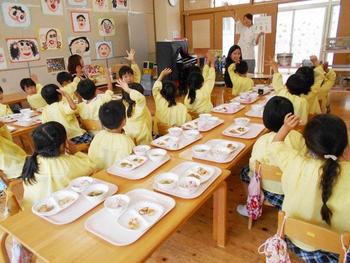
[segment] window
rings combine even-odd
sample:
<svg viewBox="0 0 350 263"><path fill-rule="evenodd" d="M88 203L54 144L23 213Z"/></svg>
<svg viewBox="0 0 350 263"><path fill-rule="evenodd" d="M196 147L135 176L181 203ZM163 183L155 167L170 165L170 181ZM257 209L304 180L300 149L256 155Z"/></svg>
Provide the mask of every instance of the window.
<svg viewBox="0 0 350 263"><path fill-rule="evenodd" d="M235 31L235 23L233 18L231 17L224 17L223 20L223 26L222 39L223 47L222 45L223 55L227 56L225 55L227 55L230 48L233 44L234 43Z"/></svg>
<svg viewBox="0 0 350 263"><path fill-rule="evenodd" d="M215 0L214 3L215 7L225 6L226 4L230 5L245 4L250 3L250 0Z"/></svg>

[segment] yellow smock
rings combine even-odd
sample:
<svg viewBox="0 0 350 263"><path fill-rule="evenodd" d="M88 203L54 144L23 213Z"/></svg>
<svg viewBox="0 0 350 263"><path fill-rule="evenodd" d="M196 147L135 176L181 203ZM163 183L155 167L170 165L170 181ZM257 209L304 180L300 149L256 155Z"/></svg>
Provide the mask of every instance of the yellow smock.
<svg viewBox="0 0 350 263"><path fill-rule="evenodd" d="M32 109L36 109L41 108L47 105L46 101L44 99L41 95L41 91L43 87L41 84L36 84L36 89L37 93L32 95L28 95L27 98L27 100L29 104Z"/></svg>
<svg viewBox="0 0 350 263"><path fill-rule="evenodd" d="M141 76L142 78L141 72L137 64L135 63L136 64L131 64L131 69L133 70L134 74L134 83L141 83Z"/></svg>
<svg viewBox="0 0 350 263"><path fill-rule="evenodd" d="M90 101L84 101L78 104L77 106L77 110L81 118L85 120L88 119L99 121L99 115L98 117L100 107L105 103L106 103L112 100L113 92L114 91L108 90L103 94L99 94L94 98Z"/></svg>
<svg viewBox="0 0 350 263"><path fill-rule="evenodd" d="M252 79L248 77L245 77L241 76L235 72L235 63L232 63L228 68L228 72L233 86L232 87L232 95L236 96L240 94L242 92L247 92L253 90L254 83Z"/></svg>
<svg viewBox="0 0 350 263"><path fill-rule="evenodd" d="M0 102L0 117L4 117L3 116L14 114L13 113L11 109L8 105L2 104Z"/></svg>

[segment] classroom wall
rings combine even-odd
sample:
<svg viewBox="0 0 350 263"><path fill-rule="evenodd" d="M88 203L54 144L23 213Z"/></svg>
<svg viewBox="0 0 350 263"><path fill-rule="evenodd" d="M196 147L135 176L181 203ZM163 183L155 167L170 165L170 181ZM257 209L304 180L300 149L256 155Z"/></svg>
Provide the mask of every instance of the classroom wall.
<svg viewBox="0 0 350 263"><path fill-rule="evenodd" d="M180 36L181 27L180 20L180 6L179 2L175 7L169 5L168 1L164 0L154 0L155 11L156 29L156 41L162 41L166 39L170 40L176 37Z"/></svg>
<svg viewBox="0 0 350 263"><path fill-rule="evenodd" d="M41 83L56 83L56 73L47 74L46 58L57 57L63 57L68 58L69 55L68 42L67 38L71 36L87 36L91 42L90 53L92 64L102 65L107 67L117 63L127 62L123 58L125 55L125 50L130 48L130 43L144 43L137 53L137 62L141 65L144 60L154 57L155 48L153 0L129 0L129 5L128 9L101 13L92 12L92 1L89 0L86 8L77 8L69 6L64 0L64 16L50 16L42 14L40 0L22 0L20 3L28 5L31 15L31 25L27 28L19 28L9 27L5 25L1 11L0 18L0 47L4 47L8 69L4 70L0 70L0 84L6 93L11 93L20 91L19 82L21 78L30 76L30 74L37 74ZM63 47L61 50L49 51L40 51L40 60L31 62L13 63L9 61L9 55L6 44L6 38L14 38L33 37L38 39L38 27L55 27L61 30L63 41ZM73 33L71 25L70 12L73 10L81 10L90 12L91 32L85 33ZM112 37L105 37L99 36L97 22L99 17L112 17L116 23L116 35ZM106 60L96 60L95 45L95 41L107 40L112 41L114 57ZM138 32L143 32L141 40Z"/></svg>

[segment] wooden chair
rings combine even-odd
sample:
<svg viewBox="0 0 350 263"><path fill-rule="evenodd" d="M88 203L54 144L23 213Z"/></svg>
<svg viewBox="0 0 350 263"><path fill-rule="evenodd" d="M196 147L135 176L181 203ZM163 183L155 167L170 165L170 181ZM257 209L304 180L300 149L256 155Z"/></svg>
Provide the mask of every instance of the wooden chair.
<svg viewBox="0 0 350 263"><path fill-rule="evenodd" d="M81 124L83 128L84 129L88 131L98 131L102 129L102 125L101 125L100 121L98 121L90 119L80 119Z"/></svg>
<svg viewBox="0 0 350 263"><path fill-rule="evenodd" d="M234 95L232 93L232 89L230 88L225 88L223 94L223 99L224 103L231 101L234 97Z"/></svg>
<svg viewBox="0 0 350 263"><path fill-rule="evenodd" d="M348 250L350 243L350 237L349 233L338 233L327 228L312 224L308 222L301 220L293 218L288 217L285 219L285 212L281 211L278 214L278 233L281 233L283 238L286 234L289 238L294 239L317 249L322 250L333 253L339 254L338 262L344 262L344 258L346 255L343 246ZM285 220L284 227L282 229L284 218Z"/></svg>
<svg viewBox="0 0 350 263"><path fill-rule="evenodd" d="M158 135L162 136L163 135L167 134L168 133L168 129L171 128L171 127L165 124L157 122L159 123L157 123L158 127Z"/></svg>
<svg viewBox="0 0 350 263"><path fill-rule="evenodd" d="M268 180L278 182L282 181L281 180L282 173L281 171L278 167L264 164L258 161L256 161L255 166L255 170L258 171L260 170L261 181L264 180ZM248 224L248 229L251 230L253 221L252 217L249 217ZM264 205L268 206L272 206L269 202L265 200L264 203Z"/></svg>

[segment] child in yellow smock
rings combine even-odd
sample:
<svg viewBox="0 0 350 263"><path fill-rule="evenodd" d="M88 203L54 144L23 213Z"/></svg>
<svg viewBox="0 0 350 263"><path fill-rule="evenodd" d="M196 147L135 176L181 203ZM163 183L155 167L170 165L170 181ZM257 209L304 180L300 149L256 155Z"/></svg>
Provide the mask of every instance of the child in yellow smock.
<svg viewBox="0 0 350 263"><path fill-rule="evenodd" d="M119 77L128 84L133 83L141 83L141 72L135 60L135 51L134 49L130 49L130 51L126 51L127 53L127 57L124 57L132 64L129 66L122 66L119 71Z"/></svg>
<svg viewBox="0 0 350 263"><path fill-rule="evenodd" d="M248 77L247 76L248 69L248 65L246 61L243 60L238 63L233 63L229 66L228 71L232 84L232 95L237 96L241 93L243 92L247 92L253 90L254 83L252 79Z"/></svg>
<svg viewBox="0 0 350 263"><path fill-rule="evenodd" d="M91 143L88 153L89 157L96 163L98 169L107 169L117 161L131 154L133 149L135 145L130 137L122 133L122 129L125 123L125 107L121 101L115 101L113 100L109 102L102 105L99 111L99 117L104 129L97 133Z"/></svg>
<svg viewBox="0 0 350 263"><path fill-rule="evenodd" d="M198 72L194 72L190 73L187 83L188 83L188 92L184 100L184 103L187 108L189 112L193 112L199 114L204 113L208 113L212 110L213 106L211 100L211 94L215 84L215 57L209 56L206 64L203 69L203 75Z"/></svg>
<svg viewBox="0 0 350 263"><path fill-rule="evenodd" d="M299 119L296 115L289 114L286 118L284 124L276 135L269 149L271 157L282 171L283 175L281 181L283 191L285 196L282 209L285 211L287 217L291 217L303 220L339 232L350 232L350 215L349 211L350 203L350 162L342 158L343 155L348 146L348 138L347 127L343 120L338 117L333 115L323 114L317 115L308 122L305 128L304 133L305 142L312 156L305 156L288 145L285 140L291 130L295 128L299 123ZM289 247L299 256L303 257L304 261L307 257L322 258L324 259L316 262L338 262L337 255L318 250L295 239L291 240L288 239Z"/></svg>
<svg viewBox="0 0 350 263"><path fill-rule="evenodd" d="M46 101L45 101L41 95L41 93L42 85L38 83L38 79L36 75L32 75L31 78L25 78L20 81L20 86L23 91L27 94L27 100L29 104L32 109L36 109L41 108L47 105Z"/></svg>
<svg viewBox="0 0 350 263"><path fill-rule="evenodd" d="M122 99L124 104L126 108L126 123L123 129L127 135L133 139L136 145L145 144L150 144L152 140L152 117L147 105L146 99L143 93L144 90L141 84L137 83L128 84L121 79L117 81L117 85L122 89Z"/></svg>
<svg viewBox="0 0 350 263"><path fill-rule="evenodd" d="M13 113L10 107L7 105L1 103L3 100L3 90L1 86L0 89L0 117L1 117L12 114Z"/></svg>
<svg viewBox="0 0 350 263"><path fill-rule="evenodd" d="M59 72L56 77L57 82L59 83L64 90L65 91L74 99L76 99L77 98L75 94L76 90L77 90L77 86L79 83L81 79L79 77L75 77L73 80L73 76L68 72L64 71L63 72Z"/></svg>
<svg viewBox="0 0 350 263"><path fill-rule="evenodd" d="M23 149L13 142L10 134L8 130L6 125L0 122L0 170L2 170L6 176L6 177L10 179L20 177L21 173L26 156L26 154Z"/></svg>
<svg viewBox="0 0 350 263"><path fill-rule="evenodd" d="M319 98L321 111L322 113L326 113L328 109L327 109L329 106L329 100L328 98L330 90L333 87L336 80L336 74L334 70L332 69L328 69L326 66L325 73L326 71L324 82L323 82L319 91L318 100Z"/></svg>
<svg viewBox="0 0 350 263"><path fill-rule="evenodd" d="M66 128L67 134L68 139L75 143L75 144L88 143L92 140L92 135L88 133L84 130L80 128L79 123L76 117L76 113L77 107L70 96L63 89L59 89L57 85L53 84L49 84L44 86L41 93L48 105L43 108L42 115L42 122L45 123L51 121L55 121L60 123ZM64 100L62 99L62 95L66 99Z"/></svg>
<svg viewBox="0 0 350 263"><path fill-rule="evenodd" d="M35 129L32 135L35 150L33 154L26 159L21 176L24 182L24 203L26 207L30 206L37 201L42 199L54 192L63 188L67 187L71 180L81 176L87 176L91 174L95 171L95 165L86 154L79 152L72 154L65 153L65 147L67 144L67 135L64 126L57 122L48 122L41 125Z"/></svg>

